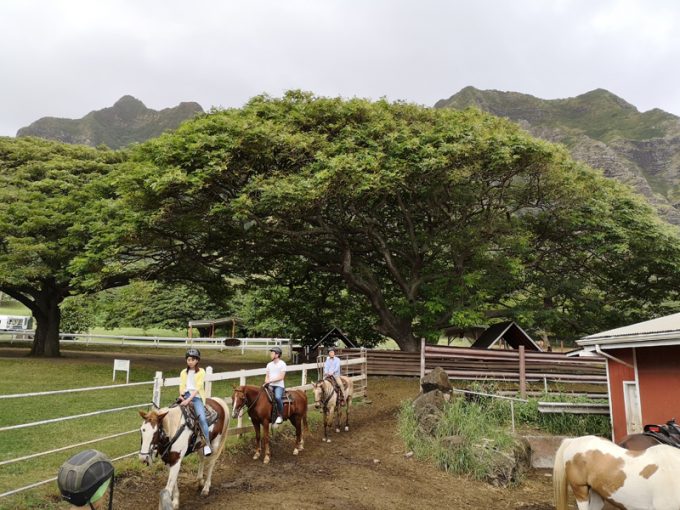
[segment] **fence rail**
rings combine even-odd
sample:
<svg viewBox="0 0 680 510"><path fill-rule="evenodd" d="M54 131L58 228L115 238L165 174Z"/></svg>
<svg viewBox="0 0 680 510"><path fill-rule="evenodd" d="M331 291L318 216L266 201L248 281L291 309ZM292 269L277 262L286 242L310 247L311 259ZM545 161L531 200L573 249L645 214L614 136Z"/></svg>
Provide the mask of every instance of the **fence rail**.
<svg viewBox="0 0 680 510"><path fill-rule="evenodd" d="M153 384L152 402L160 406L162 387L179 386L179 377L164 378L162 372L157 372L153 381L103 386L76 388L2 396L6 398L28 398L39 396L86 391L103 390L148 384ZM355 383L355 397L366 396L368 375L365 351L361 350L356 353L346 354L340 362L344 375L349 376ZM238 381L240 385L246 384L246 377L265 375L266 369L242 370L214 373L211 367L207 367L205 380L206 384L206 395L211 396L213 382L231 380ZM47 455L133 433L139 429L133 429L53 449L1 461L0 466L26 461ZM0 428L0 432L7 432L13 430L120 411L136 407L144 407L147 402L113 409L106 409L93 412L14 425ZM316 371L320 368L317 362L287 366L286 373L301 372L301 385L287 389L300 389L306 391L313 387L308 381L309 371ZM57 478L51 478L7 491L0 494L0 499L52 482ZM237 427L228 429L228 436L238 435L252 431L252 426L243 426L242 417L239 417ZM135 451L113 459L114 461L134 455L139 452ZM231 399L227 397L227 402L231 405Z"/></svg>

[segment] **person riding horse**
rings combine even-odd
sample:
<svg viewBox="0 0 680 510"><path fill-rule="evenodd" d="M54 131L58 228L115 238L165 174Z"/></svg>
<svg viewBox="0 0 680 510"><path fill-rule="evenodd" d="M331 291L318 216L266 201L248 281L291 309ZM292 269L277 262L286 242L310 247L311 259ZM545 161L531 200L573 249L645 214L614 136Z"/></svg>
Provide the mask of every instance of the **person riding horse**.
<svg viewBox="0 0 680 510"><path fill-rule="evenodd" d="M333 385L338 394L339 404L340 406L344 405L344 399L343 386L340 378L341 374L341 369L340 360L335 355L335 347L330 346L327 351L328 357L324 364L324 378L328 379Z"/></svg>
<svg viewBox="0 0 680 510"><path fill-rule="evenodd" d="M276 410L277 416L274 424L277 425L283 423L284 409L283 397L285 393L285 383L286 363L280 359L283 351L277 346L270 348L271 358L271 362L266 365L266 376L264 385L270 387L273 391L273 395L276 402Z"/></svg>

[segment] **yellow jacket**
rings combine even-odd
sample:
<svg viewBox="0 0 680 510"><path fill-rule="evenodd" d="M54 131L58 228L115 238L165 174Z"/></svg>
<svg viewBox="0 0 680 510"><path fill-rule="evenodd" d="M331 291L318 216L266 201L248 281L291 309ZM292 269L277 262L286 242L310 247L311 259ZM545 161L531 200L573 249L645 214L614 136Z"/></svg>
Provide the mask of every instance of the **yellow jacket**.
<svg viewBox="0 0 680 510"><path fill-rule="evenodd" d="M198 390L198 394L204 403L206 399L205 394L204 380L205 376L205 371L203 368L199 368L195 374L195 380L196 386ZM180 376L180 394L183 396L186 391L187 383L187 367L181 371Z"/></svg>

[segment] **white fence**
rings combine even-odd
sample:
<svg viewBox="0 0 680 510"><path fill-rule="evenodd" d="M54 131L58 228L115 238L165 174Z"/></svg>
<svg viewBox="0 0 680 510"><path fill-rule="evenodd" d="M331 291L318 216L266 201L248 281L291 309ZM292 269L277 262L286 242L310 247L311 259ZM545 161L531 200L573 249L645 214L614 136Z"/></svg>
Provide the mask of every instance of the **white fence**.
<svg viewBox="0 0 680 510"><path fill-rule="evenodd" d="M17 394L0 394L0 400L6 399L29 398L39 396L91 391L98 391L153 384L152 402L160 407L162 388L179 386L179 377L164 378L162 372L156 372L155 380L123 384ZM367 386L367 359L364 351L359 357L340 360L344 375L349 376L355 383L355 397L366 396ZM206 368L206 395L211 396L212 384L217 381L227 381L232 380L239 385L246 384L246 377L265 375L266 369L241 370L217 373L213 373L211 366ZM14 430L115 412L133 408L142 408L148 406L149 402L138 403L138 404L45 420L9 426L0 427L0 434ZM21 462L126 435L138 432L138 425L134 429L57 448L1 461L0 466ZM319 366L316 362L298 365L287 366L286 374L301 372L301 384L287 389L296 389L309 390L313 386L307 381L310 371L316 373ZM9 490L0 494L0 499L55 481L56 477ZM237 427L229 429L228 436L252 432L252 427L243 425L241 416L239 417ZM135 455L139 452L135 451L112 459L114 461ZM231 404L229 396L226 401Z"/></svg>
<svg viewBox="0 0 680 510"><path fill-rule="evenodd" d="M100 345L108 345L138 347L177 348L192 346L203 349L232 350L240 350L242 354L250 350L267 350L271 347L279 346L291 356L293 341L287 338L237 338L239 345L226 345L225 340L232 337L198 337L194 338L180 337L108 335L65 333L60 333L60 344L87 345L93 344ZM20 342L33 342L34 330L8 330L0 332L0 340L5 339L11 343Z"/></svg>

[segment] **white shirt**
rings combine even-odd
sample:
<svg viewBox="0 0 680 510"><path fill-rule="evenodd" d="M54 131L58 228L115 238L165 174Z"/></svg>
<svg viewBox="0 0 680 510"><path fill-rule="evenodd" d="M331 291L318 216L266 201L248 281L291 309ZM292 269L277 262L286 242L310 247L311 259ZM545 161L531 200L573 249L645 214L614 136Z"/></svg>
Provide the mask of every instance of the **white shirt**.
<svg viewBox="0 0 680 510"><path fill-rule="evenodd" d="M196 390L195 374L195 370L187 370L187 378L186 391L190 392L190 393Z"/></svg>
<svg viewBox="0 0 680 510"><path fill-rule="evenodd" d="M270 381L280 378L285 373L286 369L286 363L282 360L278 359L276 362L272 361L267 364L266 369L269 376ZM271 386L276 386L285 387L284 380L278 380L280 381L270 383Z"/></svg>

